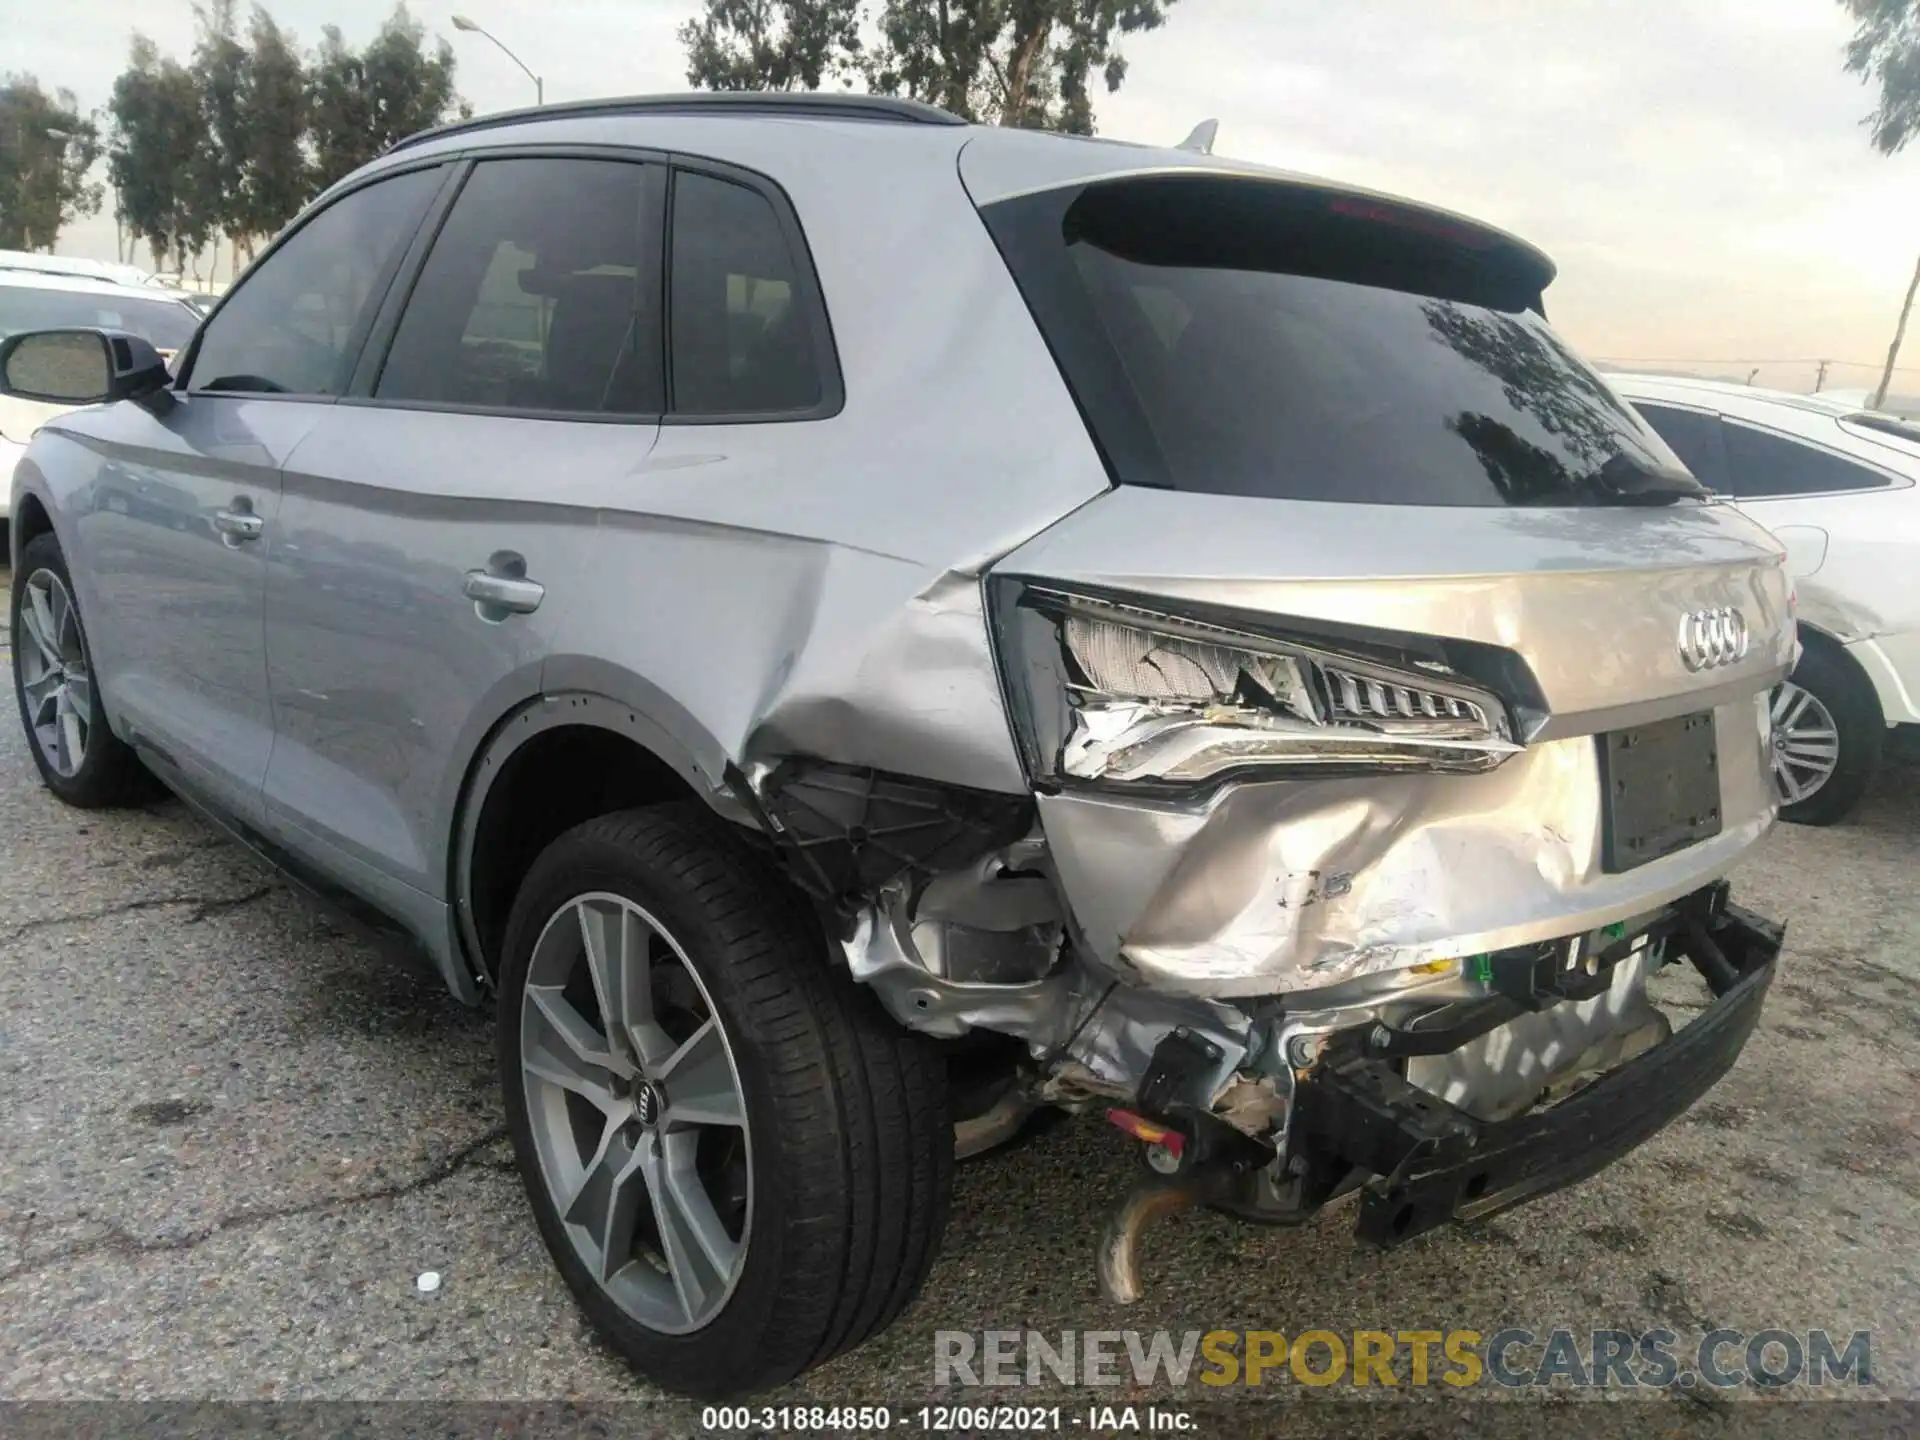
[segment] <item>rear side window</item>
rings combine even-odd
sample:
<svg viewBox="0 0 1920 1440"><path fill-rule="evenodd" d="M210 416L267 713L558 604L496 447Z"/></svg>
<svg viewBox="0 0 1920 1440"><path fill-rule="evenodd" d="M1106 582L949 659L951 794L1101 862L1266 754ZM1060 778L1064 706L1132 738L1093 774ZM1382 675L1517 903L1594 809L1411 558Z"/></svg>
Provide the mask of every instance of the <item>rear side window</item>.
<svg viewBox="0 0 1920 1440"><path fill-rule="evenodd" d="M499 409L591 414L658 415L661 405L658 244L663 169L629 162L555 158L488 160L476 166L453 206L411 293L374 392L378 399Z"/></svg>
<svg viewBox="0 0 1920 1440"><path fill-rule="evenodd" d="M1423 212L1300 187L1238 179L1176 176L1129 179L1002 201L982 211L1118 482L1201 492L1322 501L1449 506L1586 505L1702 494L1664 445L1550 329L1537 308L1546 274L1538 260L1490 233Z"/></svg>
<svg viewBox="0 0 1920 1440"><path fill-rule="evenodd" d="M1729 420L1724 427L1731 491L1737 497L1763 497L1828 493L1883 488L1891 482L1877 471L1810 444L1801 443Z"/></svg>
<svg viewBox="0 0 1920 1440"><path fill-rule="evenodd" d="M813 298L798 256L772 202L756 190L702 173L682 170L675 175L671 214L670 347L672 411L687 417L767 417L814 412L829 402L829 389Z"/></svg>
<svg viewBox="0 0 1920 1440"><path fill-rule="evenodd" d="M405 173L367 185L338 199L287 238L225 301L201 331L188 379L190 390L338 396L344 390L364 334L444 172L437 168Z"/></svg>
<svg viewBox="0 0 1920 1440"><path fill-rule="evenodd" d="M1662 438L1700 482L1715 491L1732 494L1733 488L1728 481L1721 421L1717 415L1645 402L1634 402L1634 407Z"/></svg>

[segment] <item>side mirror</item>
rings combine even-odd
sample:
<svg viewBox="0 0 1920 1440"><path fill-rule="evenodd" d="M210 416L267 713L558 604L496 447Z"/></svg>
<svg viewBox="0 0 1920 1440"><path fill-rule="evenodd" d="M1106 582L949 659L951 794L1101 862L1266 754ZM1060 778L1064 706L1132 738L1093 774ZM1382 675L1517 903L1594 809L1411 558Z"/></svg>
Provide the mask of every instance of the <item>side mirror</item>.
<svg viewBox="0 0 1920 1440"><path fill-rule="evenodd" d="M165 362L147 339L123 332L87 328L22 332L0 340L0 395L46 403L77 406L143 397L167 386L171 380Z"/></svg>

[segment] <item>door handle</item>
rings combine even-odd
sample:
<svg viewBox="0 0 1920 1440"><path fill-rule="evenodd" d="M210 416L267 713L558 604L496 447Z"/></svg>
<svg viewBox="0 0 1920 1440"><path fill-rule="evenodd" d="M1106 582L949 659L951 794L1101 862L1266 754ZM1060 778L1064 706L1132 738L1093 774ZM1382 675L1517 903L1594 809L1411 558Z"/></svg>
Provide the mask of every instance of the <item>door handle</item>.
<svg viewBox="0 0 1920 1440"><path fill-rule="evenodd" d="M463 594L474 603L476 614L484 621L499 623L512 614L530 614L538 608L544 598L544 586L526 577L524 558L512 552L497 552L490 558L488 570L470 570L464 577Z"/></svg>
<svg viewBox="0 0 1920 1440"><path fill-rule="evenodd" d="M264 519L248 509L223 509L216 512L213 518L214 528L226 538L229 543L235 544L259 538L264 530Z"/></svg>

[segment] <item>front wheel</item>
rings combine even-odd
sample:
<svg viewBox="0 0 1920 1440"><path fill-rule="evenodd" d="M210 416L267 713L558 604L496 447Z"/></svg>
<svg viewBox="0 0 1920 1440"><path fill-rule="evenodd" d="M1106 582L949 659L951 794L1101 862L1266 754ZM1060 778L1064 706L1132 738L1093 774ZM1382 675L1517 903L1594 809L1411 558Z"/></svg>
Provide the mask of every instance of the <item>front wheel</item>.
<svg viewBox="0 0 1920 1440"><path fill-rule="evenodd" d="M765 860L695 804L647 808L588 821L552 842L523 883L508 924L499 999L499 1053L510 1129L537 1225L571 1291L596 1327L631 1363L662 1387L714 1399L777 1385L883 1330L918 1292L944 1230L953 1156L941 1062L925 1041L895 1026L867 993L830 967L815 916Z"/></svg>
<svg viewBox="0 0 1920 1440"><path fill-rule="evenodd" d="M10 640L17 702L35 763L47 787L64 802L84 809L135 804L153 798L159 787L131 749L111 732L93 669L91 654L66 560L55 535L43 532L25 545L12 587Z"/></svg>
<svg viewBox="0 0 1920 1440"><path fill-rule="evenodd" d="M1845 818L1859 802L1877 770L1885 735L1885 724L1869 682L1845 659L1827 648L1808 645L1789 679L1776 688L1772 698L1771 774L1782 820L1809 825L1831 825Z"/></svg>

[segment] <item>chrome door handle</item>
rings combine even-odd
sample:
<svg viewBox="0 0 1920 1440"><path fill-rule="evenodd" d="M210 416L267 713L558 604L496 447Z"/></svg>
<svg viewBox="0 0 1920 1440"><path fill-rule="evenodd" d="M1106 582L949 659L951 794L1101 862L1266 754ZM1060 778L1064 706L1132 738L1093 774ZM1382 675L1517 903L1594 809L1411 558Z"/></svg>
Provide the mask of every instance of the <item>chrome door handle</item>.
<svg viewBox="0 0 1920 1440"><path fill-rule="evenodd" d="M534 581L517 576L475 570L467 573L463 585L463 594L474 602L476 611L482 619L497 622L512 614L530 614L538 608L544 597L544 586Z"/></svg>
<svg viewBox="0 0 1920 1440"><path fill-rule="evenodd" d="M216 512L213 519L215 529L234 543L258 539L264 530L264 519L248 510L237 510L223 509Z"/></svg>

